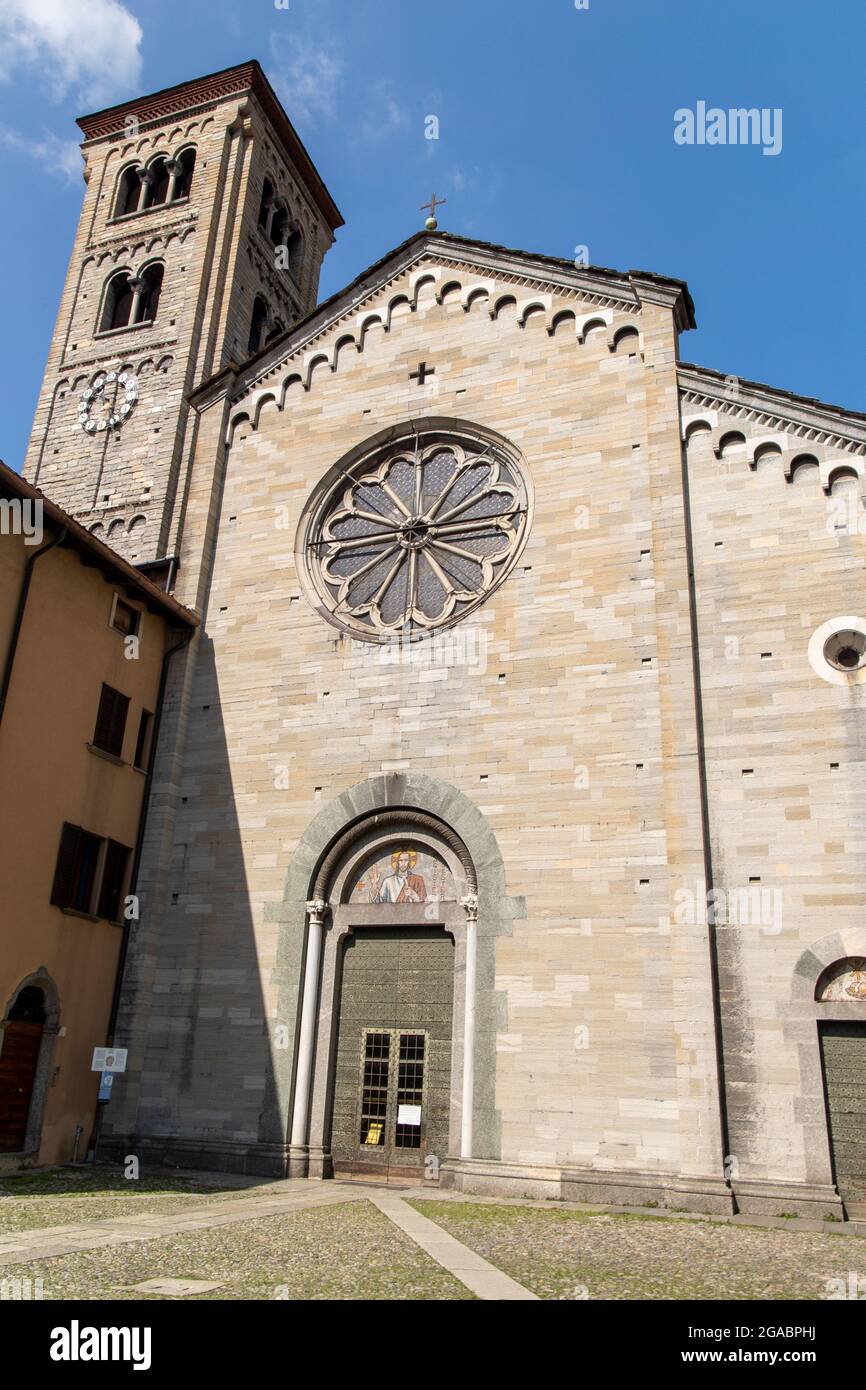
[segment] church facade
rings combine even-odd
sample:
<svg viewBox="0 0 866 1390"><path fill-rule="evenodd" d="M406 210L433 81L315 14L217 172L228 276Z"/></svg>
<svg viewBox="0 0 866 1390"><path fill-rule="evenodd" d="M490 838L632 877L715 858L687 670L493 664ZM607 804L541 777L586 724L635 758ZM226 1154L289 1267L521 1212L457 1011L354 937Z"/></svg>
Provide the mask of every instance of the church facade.
<svg viewBox="0 0 866 1390"><path fill-rule="evenodd" d="M684 363L679 341L696 323L686 284L651 272L612 272L425 229L317 305L318 268L342 218L257 64L249 64L82 119L88 188L25 470L33 482L202 616L197 636L171 663L115 1040L130 1056L101 1126L103 1155L278 1175L438 1181L464 1190L760 1212L837 1214L866 1197L866 924L864 920L864 416Z"/></svg>

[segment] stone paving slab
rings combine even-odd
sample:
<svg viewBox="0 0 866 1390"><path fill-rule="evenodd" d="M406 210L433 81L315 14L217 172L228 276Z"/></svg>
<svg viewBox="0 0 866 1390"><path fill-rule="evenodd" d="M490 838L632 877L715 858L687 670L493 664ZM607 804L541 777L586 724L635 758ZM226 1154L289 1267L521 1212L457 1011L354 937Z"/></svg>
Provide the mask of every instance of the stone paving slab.
<svg viewBox="0 0 866 1390"><path fill-rule="evenodd" d="M417 1211L410 1207L401 1199L391 1195L371 1196L374 1205L439 1264L463 1283L479 1298L486 1301L538 1301L537 1296L521 1285Z"/></svg>

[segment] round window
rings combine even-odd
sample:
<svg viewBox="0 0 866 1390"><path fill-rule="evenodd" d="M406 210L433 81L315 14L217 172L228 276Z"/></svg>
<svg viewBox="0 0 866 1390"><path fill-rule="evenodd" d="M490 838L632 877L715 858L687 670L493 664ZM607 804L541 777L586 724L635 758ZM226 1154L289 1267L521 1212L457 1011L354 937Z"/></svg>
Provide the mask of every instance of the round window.
<svg viewBox="0 0 866 1390"><path fill-rule="evenodd" d="M866 633L853 628L833 633L825 643L823 653L826 660L838 670L850 673L857 670L866 663Z"/></svg>
<svg viewBox="0 0 866 1390"><path fill-rule="evenodd" d="M824 623L813 633L809 643L808 654L811 667L827 683L842 686L848 686L866 683L866 620L856 616L845 616L832 619Z"/></svg>
<svg viewBox="0 0 866 1390"><path fill-rule="evenodd" d="M527 527L527 486L517 461L507 447L470 434L434 431L407 433L403 441L391 441L336 469L312 498L301 543L303 564L323 615L359 638L382 642L398 635L411 640L439 627L458 621L483 602L508 573L522 547Z"/></svg>

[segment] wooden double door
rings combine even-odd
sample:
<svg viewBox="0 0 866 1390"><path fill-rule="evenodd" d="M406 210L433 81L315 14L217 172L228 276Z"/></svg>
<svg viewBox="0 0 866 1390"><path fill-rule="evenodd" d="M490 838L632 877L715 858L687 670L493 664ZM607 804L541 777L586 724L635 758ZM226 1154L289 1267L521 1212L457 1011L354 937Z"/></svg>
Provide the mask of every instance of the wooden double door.
<svg viewBox="0 0 866 1390"><path fill-rule="evenodd" d="M442 929L420 928L358 928L343 948L338 1029L331 1126L331 1150L335 1175L357 1175L384 1181L436 1181L439 1165L448 1152L453 998L453 941Z"/></svg>

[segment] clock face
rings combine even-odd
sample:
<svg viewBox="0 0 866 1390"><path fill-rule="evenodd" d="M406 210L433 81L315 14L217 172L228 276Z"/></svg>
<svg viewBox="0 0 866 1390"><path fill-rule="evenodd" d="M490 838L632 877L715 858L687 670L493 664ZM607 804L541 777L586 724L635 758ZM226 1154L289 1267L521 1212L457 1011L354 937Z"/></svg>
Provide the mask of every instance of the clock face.
<svg viewBox="0 0 866 1390"><path fill-rule="evenodd" d="M134 373L125 371L117 372L111 371L99 375L90 387L81 394L78 407L79 424L86 433L91 434L119 428L132 411L138 399L138 387Z"/></svg>

